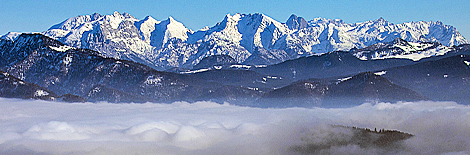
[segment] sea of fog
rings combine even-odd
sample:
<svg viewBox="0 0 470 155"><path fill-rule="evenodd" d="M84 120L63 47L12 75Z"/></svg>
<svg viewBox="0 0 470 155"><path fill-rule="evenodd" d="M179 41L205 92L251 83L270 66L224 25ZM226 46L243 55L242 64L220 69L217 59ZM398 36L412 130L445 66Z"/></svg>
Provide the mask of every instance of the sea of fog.
<svg viewBox="0 0 470 155"><path fill-rule="evenodd" d="M337 131L332 125L354 126L363 128L392 129L414 134L412 138L403 141L400 146L395 148L363 147L351 144L330 147L314 153L329 154L470 154L470 106L460 105L453 102L432 102L428 101L416 102L383 103L373 104L365 103L357 107L337 109L311 108L264 109L260 108L243 107L209 102L199 102L195 103L177 102L170 104L146 103L147 104L68 103L0 98L0 154L138 154L301 154L293 148L311 143L321 144L329 139L343 137L338 135L347 135L346 131Z"/></svg>

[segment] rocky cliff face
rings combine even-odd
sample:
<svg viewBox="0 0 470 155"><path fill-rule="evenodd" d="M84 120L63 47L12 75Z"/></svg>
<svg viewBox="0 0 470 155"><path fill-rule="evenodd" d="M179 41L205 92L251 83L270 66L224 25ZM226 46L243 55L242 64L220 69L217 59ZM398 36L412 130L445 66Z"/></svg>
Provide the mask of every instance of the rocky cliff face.
<svg viewBox="0 0 470 155"><path fill-rule="evenodd" d="M287 21L286 24L289 28L289 29L294 30L303 29L308 27L308 23L307 22L304 18L300 17L295 16L297 15L292 14Z"/></svg>

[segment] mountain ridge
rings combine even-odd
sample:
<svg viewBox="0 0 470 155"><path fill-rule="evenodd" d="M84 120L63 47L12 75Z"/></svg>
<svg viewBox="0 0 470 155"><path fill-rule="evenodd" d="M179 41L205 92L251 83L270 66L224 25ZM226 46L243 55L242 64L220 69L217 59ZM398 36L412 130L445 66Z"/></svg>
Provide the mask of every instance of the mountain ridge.
<svg viewBox="0 0 470 155"><path fill-rule="evenodd" d="M254 106L265 107L278 107L282 108L287 107L347 107L357 106L367 102L386 102L409 101L427 100L424 96L407 88L399 86L380 76L372 72L363 72L349 77L343 78L336 81L330 81L326 79L310 79L298 81L286 86L264 94L264 96L257 100L257 104Z"/></svg>
<svg viewBox="0 0 470 155"><path fill-rule="evenodd" d="M198 96L213 87L218 87L220 84L213 83L209 83L184 75L173 73L157 71L145 65L126 60L122 60L104 57L97 52L92 50L76 48L60 48L66 46L58 41L41 34L21 34L11 46L14 46L0 53L11 58L5 63L0 64L1 68L13 76L26 82L33 83L52 91L58 93L57 95L71 94L80 96L92 101L99 99L105 100L111 102L116 102L129 101L119 97L127 95L136 98L135 102L139 101L168 102L178 98L179 99L189 98L192 96ZM104 89L104 95L99 91L94 91L97 86Z"/></svg>
<svg viewBox="0 0 470 155"><path fill-rule="evenodd" d="M301 57L341 50L347 51L354 48L363 48L378 43L393 41L396 37L411 42L438 42L445 46L450 46L470 43L458 32L456 28L449 25L444 25L441 21L433 22L410 22L399 24L393 24L381 18L369 21L356 23L345 23L339 19L315 18L309 21L292 14L285 23L277 21L266 15L258 13L252 14L227 14L222 21L213 26L194 31L187 28L181 23L171 17L162 21L155 20L150 15L140 20L126 13L115 12L109 15L92 14L73 17L53 26L42 33L75 48L85 48L98 51L104 56L133 61L147 65L158 70L165 70L176 67L191 68L204 58L213 55L229 55L239 63L253 65L270 65ZM12 33L1 37L10 40L19 34Z"/></svg>

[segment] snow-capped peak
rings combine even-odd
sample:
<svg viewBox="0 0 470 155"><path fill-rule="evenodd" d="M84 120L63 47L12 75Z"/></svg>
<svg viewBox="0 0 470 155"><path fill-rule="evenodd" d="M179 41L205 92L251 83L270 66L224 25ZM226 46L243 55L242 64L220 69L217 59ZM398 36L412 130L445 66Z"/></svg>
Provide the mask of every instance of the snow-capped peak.
<svg viewBox="0 0 470 155"><path fill-rule="evenodd" d="M380 18L373 21L375 23L387 23L389 22L381 17Z"/></svg>
<svg viewBox="0 0 470 155"><path fill-rule="evenodd" d="M112 15L116 17L118 16L122 16L121 15L118 11L114 11Z"/></svg>
<svg viewBox="0 0 470 155"><path fill-rule="evenodd" d="M188 32L192 32L193 31L189 29L184 26L184 24L176 20L172 17L170 15L167 20L169 21L168 26L168 28L171 34L171 38L176 38L184 40L186 40L188 36L187 35Z"/></svg>
<svg viewBox="0 0 470 155"><path fill-rule="evenodd" d="M138 20L126 13L122 14L116 11L111 15L106 15L102 18L104 18L104 20L100 20L99 22L104 25L107 24L109 24L113 29L117 29L121 23L125 20L137 21Z"/></svg>
<svg viewBox="0 0 470 155"><path fill-rule="evenodd" d="M154 37L152 38L151 45L156 47L159 48L169 41L171 39L176 38L174 39L179 39L185 42L188 38L188 33L192 33L192 31L187 28L181 23L177 21L170 16L167 20L162 21L155 26L155 31L152 32Z"/></svg>
<svg viewBox="0 0 470 155"><path fill-rule="evenodd" d="M225 17L225 20L233 22L239 21L241 17L241 14L239 13L234 14L233 16L229 14L228 13Z"/></svg>
<svg viewBox="0 0 470 155"><path fill-rule="evenodd" d="M240 33L238 29L238 22L241 18L241 14L238 13L233 15L227 14L222 21L218 23L214 26L206 30L200 30L192 35L191 42L195 42L198 40L211 41L209 40L219 41L223 41L224 40L229 41L235 44L239 44L240 40L242 39L242 35Z"/></svg>
<svg viewBox="0 0 470 155"><path fill-rule="evenodd" d="M240 40L240 45L244 47L247 50L251 52L257 47L262 47L266 49L271 49L276 41L280 38L288 33L290 31L286 25L274 20L271 18L263 14L256 13L254 14L236 14L233 16L226 15L227 19L231 19L237 27L238 33L242 35L242 40Z"/></svg>
<svg viewBox="0 0 470 155"><path fill-rule="evenodd" d="M303 29L307 27L308 25L308 24L305 19L301 17L297 17L296 15L292 14L287 21L286 24L289 28L289 29L293 30L298 29Z"/></svg>
<svg viewBox="0 0 470 155"><path fill-rule="evenodd" d="M0 39L3 39L13 41L20 35L23 33L20 32L8 32L8 33L0 37Z"/></svg>
<svg viewBox="0 0 470 155"><path fill-rule="evenodd" d="M159 24L162 21L158 21L150 16L146 16L143 20L140 21L135 23L135 25L139 30L142 36L142 41L143 39L146 43L150 44L150 38L152 34L152 33L155 29L155 25Z"/></svg>
<svg viewBox="0 0 470 155"><path fill-rule="evenodd" d="M101 15L96 13L89 15L82 15L75 17L70 18L60 23L53 26L47 31L42 33L46 35L60 40L64 37L68 37L70 39L61 40L67 42L65 40L77 39L81 39L81 36L86 32L93 30L96 26L105 27L110 27L116 30L123 21L129 21L133 22L138 21L134 17L126 13L122 14L116 11L110 15ZM80 43L72 43L72 46L80 46Z"/></svg>
<svg viewBox="0 0 470 155"><path fill-rule="evenodd" d="M49 30L55 29L59 29L69 31L75 29L77 29L84 24L87 23L95 21L103 17L100 14L96 13L95 13L91 15L82 15L75 17L70 18L58 24L52 26Z"/></svg>
<svg viewBox="0 0 470 155"><path fill-rule="evenodd" d="M170 22L178 22L171 16L169 16L168 19Z"/></svg>

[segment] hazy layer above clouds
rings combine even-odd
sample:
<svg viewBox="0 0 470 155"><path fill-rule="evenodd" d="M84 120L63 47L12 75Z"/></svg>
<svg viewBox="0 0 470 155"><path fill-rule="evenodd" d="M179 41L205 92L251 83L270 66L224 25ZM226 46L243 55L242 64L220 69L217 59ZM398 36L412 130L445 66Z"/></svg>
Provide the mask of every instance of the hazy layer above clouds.
<svg viewBox="0 0 470 155"><path fill-rule="evenodd" d="M319 144L326 143L333 138L347 138L348 131L338 131L329 125L340 125L382 129L394 129L416 135L394 148L370 147L362 147L352 144L328 147L313 153L350 154L438 154L446 153L459 154L470 154L470 107L450 102L417 102L381 103L374 105L366 103L357 107L341 109L312 108L264 109L234 106L226 104L222 105L210 102L199 102L192 104L181 102L166 104L149 103L145 104L125 104L91 103L75 104L30 100L8 99L0 98L0 154L293 154L306 152L296 152L293 148L311 143Z"/></svg>

